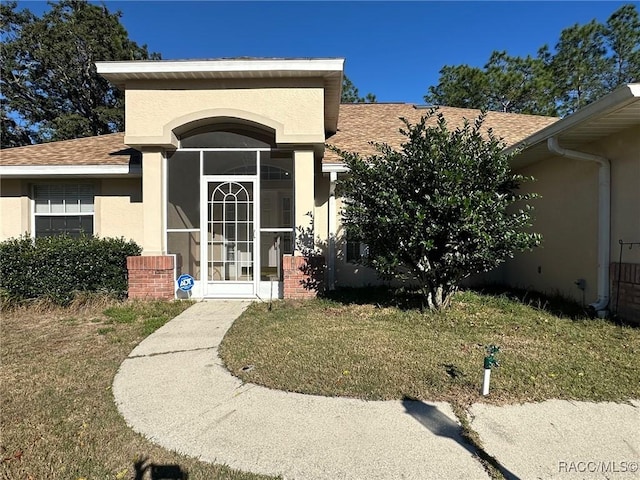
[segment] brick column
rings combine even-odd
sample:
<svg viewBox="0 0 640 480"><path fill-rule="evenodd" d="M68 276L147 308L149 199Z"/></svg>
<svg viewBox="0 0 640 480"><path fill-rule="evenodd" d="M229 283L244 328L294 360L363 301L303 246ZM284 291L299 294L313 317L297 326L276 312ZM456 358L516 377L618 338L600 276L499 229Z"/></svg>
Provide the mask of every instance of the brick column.
<svg viewBox="0 0 640 480"><path fill-rule="evenodd" d="M128 280L128 297L131 299L158 299L171 300L175 299L174 256L131 256L127 258Z"/></svg>
<svg viewBox="0 0 640 480"><path fill-rule="evenodd" d="M612 312L616 313L621 320L640 325L640 264L626 263L621 264L616 262L610 264L610 270L611 292L609 308Z"/></svg>
<svg viewBox="0 0 640 480"><path fill-rule="evenodd" d="M316 297L318 293L322 292L324 287L324 279L325 261L324 257L305 257L299 256L283 255L283 285L284 283L283 295L285 299L297 299L312 298Z"/></svg>

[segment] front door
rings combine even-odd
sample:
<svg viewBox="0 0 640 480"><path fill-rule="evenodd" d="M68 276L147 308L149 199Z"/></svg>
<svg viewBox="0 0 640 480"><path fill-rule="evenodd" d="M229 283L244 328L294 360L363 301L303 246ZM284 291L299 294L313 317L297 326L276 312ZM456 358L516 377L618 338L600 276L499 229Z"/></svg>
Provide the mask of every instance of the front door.
<svg viewBox="0 0 640 480"><path fill-rule="evenodd" d="M256 293L256 264L257 242L255 189L255 180L232 180L207 181L206 195L207 217L206 240L202 242L206 249L204 253L207 265L205 295L212 297L254 297Z"/></svg>

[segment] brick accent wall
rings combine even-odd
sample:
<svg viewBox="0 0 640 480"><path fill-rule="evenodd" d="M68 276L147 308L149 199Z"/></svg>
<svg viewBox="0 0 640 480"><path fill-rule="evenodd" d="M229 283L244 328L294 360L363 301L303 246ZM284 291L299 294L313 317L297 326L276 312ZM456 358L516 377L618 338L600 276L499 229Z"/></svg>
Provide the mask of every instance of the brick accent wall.
<svg viewBox="0 0 640 480"><path fill-rule="evenodd" d="M283 295L285 299L295 299L312 298L316 297L318 293L322 292L324 287L324 281L325 261L324 257L304 257L300 256L284 255L283 258L283 284L284 282Z"/></svg>
<svg viewBox="0 0 640 480"><path fill-rule="evenodd" d="M610 310L618 315L622 320L640 325L640 264L626 263L611 263L610 268L611 293ZM618 293L618 279L620 280L619 285L619 296ZM617 313L616 310L616 302L617 304Z"/></svg>
<svg viewBox="0 0 640 480"><path fill-rule="evenodd" d="M175 298L174 260L174 256L131 256L127 258L128 280L128 296L132 299L162 299L171 300Z"/></svg>

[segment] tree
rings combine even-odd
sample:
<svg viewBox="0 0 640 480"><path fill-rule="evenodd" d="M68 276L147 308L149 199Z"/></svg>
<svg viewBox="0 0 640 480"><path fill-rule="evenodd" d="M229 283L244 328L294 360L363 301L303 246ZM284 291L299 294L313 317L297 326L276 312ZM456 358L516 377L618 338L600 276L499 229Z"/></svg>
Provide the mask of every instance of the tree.
<svg viewBox="0 0 640 480"><path fill-rule="evenodd" d="M2 115L3 129L2 146L58 140L103 134L121 130L123 126L123 93L97 74L94 62L110 60L133 60L159 58L159 54L149 54L146 46L140 46L128 38L128 34L120 22L120 12L110 13L106 7L94 5L78 0L66 0L51 4L51 9L39 18L27 10L18 11L16 2L2 4L2 48L0 56L1 68L0 85L2 89Z"/></svg>
<svg viewBox="0 0 640 480"><path fill-rule="evenodd" d="M555 115L555 108L552 80L542 59L529 56L523 58L510 56L506 51L494 51L484 69L487 84L486 103L483 107L490 110L517 113Z"/></svg>
<svg viewBox="0 0 640 480"><path fill-rule="evenodd" d="M563 30L553 52L545 45L539 49L537 57L512 57L505 51L494 51L483 68L466 65L453 66L448 64L440 71L439 84L430 87L424 98L426 102L457 107L486 109L507 112L547 115L567 115L592 102L623 84L640 81L640 19L634 4L623 6L613 13L604 25L594 20L584 25L576 24Z"/></svg>
<svg viewBox="0 0 640 480"><path fill-rule="evenodd" d="M509 160L515 153L505 153L504 144L489 131L483 136L484 113L472 124L467 122L460 128L450 131L442 114L437 114L436 126L427 126L428 120L435 114L434 109L415 126L407 122L401 131L407 138L399 151L385 144L375 144L379 154L364 158L357 154L338 150L351 173L339 182L340 192L345 199L343 222L348 236L368 244L369 254L361 259L361 263L375 269L382 278L399 278L417 283L423 295L425 305L432 309L445 308L463 279L473 274L490 270L518 251L532 248L540 243L540 235L523 231L531 224L531 208L526 204L518 209L511 209L514 203L532 199L536 195L515 193L524 177L510 173Z"/></svg>
<svg viewBox="0 0 640 480"><path fill-rule="evenodd" d="M629 4L623 6L611 15L606 24L605 31L605 41L612 54L613 61L610 75L607 81L608 90L612 90L621 85L640 81L640 17L634 5Z"/></svg>
<svg viewBox="0 0 640 480"><path fill-rule="evenodd" d="M556 45L556 52L551 61L551 71L556 80L559 94L559 113L563 116L574 112L603 95L606 91L603 80L610 68L610 60L605 56L606 50L604 42L604 27L594 20L585 25L576 24L563 30L559 41Z"/></svg>
<svg viewBox="0 0 640 480"><path fill-rule="evenodd" d="M489 89L486 76L482 69L465 65L454 66L446 65L439 71L440 75L439 84L434 87L429 87L429 93L423 98L426 102L432 105L443 105L464 108L482 109L487 107L487 96Z"/></svg>
<svg viewBox="0 0 640 480"><path fill-rule="evenodd" d="M359 96L359 91L348 77L344 74L343 78L341 99L341 103L376 103L377 101L376 96L371 93L367 93L364 98Z"/></svg>

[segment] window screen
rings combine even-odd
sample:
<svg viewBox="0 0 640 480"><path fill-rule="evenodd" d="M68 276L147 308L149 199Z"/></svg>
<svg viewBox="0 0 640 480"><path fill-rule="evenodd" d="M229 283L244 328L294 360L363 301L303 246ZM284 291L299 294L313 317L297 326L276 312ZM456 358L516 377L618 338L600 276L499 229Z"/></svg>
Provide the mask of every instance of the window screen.
<svg viewBox="0 0 640 480"><path fill-rule="evenodd" d="M36 237L57 235L66 233L72 236L93 235L94 193L94 187L90 184L51 184L47 185L34 185L35 209L34 213L35 233Z"/></svg>

